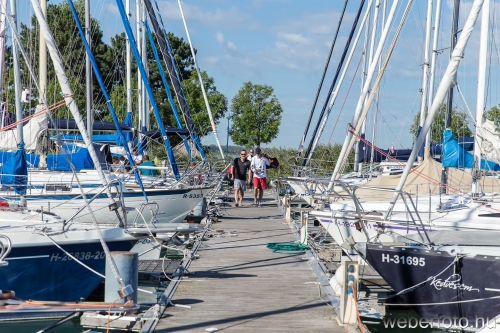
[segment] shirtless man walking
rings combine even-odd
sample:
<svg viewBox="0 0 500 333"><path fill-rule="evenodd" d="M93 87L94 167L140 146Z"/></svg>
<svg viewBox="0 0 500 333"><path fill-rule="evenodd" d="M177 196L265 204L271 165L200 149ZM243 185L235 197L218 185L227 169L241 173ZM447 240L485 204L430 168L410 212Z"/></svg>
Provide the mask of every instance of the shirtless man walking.
<svg viewBox="0 0 500 333"><path fill-rule="evenodd" d="M232 179L234 180L235 200L235 207L242 206L242 202L246 188L246 185L250 180L252 176L252 173L250 169L251 162L246 158L247 153L246 150L241 150L240 157L234 160L232 166ZM246 176L248 170L248 182Z"/></svg>

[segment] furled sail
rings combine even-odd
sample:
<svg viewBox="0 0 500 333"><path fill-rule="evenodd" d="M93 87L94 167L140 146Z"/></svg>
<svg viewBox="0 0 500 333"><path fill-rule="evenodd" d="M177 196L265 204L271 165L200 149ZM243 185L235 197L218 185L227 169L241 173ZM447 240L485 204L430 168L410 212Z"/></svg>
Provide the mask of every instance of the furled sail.
<svg viewBox="0 0 500 333"><path fill-rule="evenodd" d="M32 118L23 125L23 138L21 139L17 137L17 132L16 128L8 129L10 130L0 131L0 149L5 150L16 150L20 142L24 140L24 150L36 150L37 141L40 136L47 128L47 118L46 114L42 114Z"/></svg>
<svg viewBox="0 0 500 333"><path fill-rule="evenodd" d="M486 159L500 164L500 133L497 132L497 127L493 122L489 120L485 120L482 125L476 128L476 134L481 151L481 155Z"/></svg>

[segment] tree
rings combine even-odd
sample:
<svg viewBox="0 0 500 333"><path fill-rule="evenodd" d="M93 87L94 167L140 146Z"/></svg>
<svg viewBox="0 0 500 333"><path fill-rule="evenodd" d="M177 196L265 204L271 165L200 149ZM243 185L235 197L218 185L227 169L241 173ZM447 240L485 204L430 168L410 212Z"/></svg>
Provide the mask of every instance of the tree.
<svg viewBox="0 0 500 333"><path fill-rule="evenodd" d="M499 124L500 122L500 107L499 109L500 104L497 106L493 106L490 110L486 111L484 115L488 120L492 121L496 124ZM497 130L498 132L498 129Z"/></svg>
<svg viewBox="0 0 500 333"><path fill-rule="evenodd" d="M451 112L451 129L456 137L465 137L473 135L468 126L468 117L465 112L459 111L454 108ZM444 124L445 122L446 104L443 104L437 114L432 125L430 130L431 134L431 142L441 142L445 128ZM415 117L412 125L409 132L413 135L413 143L417 140L418 130L420 119L420 112Z"/></svg>
<svg viewBox="0 0 500 333"><path fill-rule="evenodd" d="M63 60L78 107L84 117L86 105L85 72L85 51L68 4L64 2L60 4L50 4L47 9L47 20ZM121 121L127 113L126 92L126 36L123 32L112 37L110 46L103 41L103 33L97 20L92 18L91 23L92 36L91 47L113 105ZM208 132L202 130L211 125L210 124L194 67L194 63L189 44L183 39L171 33L167 33L177 67L195 124L201 131L200 136ZM177 127L172 112L151 47L147 42L147 63L149 79L161 116L161 121L168 127ZM37 76L39 75L38 62L38 37L39 27L36 17L31 16L31 26L21 23L20 33L23 46L29 53L30 62ZM215 122L227 112L227 99L216 89L214 79L203 72L204 81ZM9 46L6 52L6 70L3 100L9 100L9 110L14 110L14 91L12 61L12 53ZM103 95L100 89L95 75L93 75L94 82L93 95L93 103L96 119L111 120ZM61 91L57 81L53 65L49 59L48 64L48 82L46 95L50 105L62 99ZM137 82L138 68L132 56L132 111L134 115L134 127L138 126L137 108L138 92ZM21 59L21 87L34 87L33 80L25 63ZM32 94L33 100L28 106L24 105L25 113L33 113L38 102L38 92L33 88ZM76 0L75 5L80 21L84 22L84 0ZM66 117L70 114L65 106L52 113L56 117ZM151 118L151 129L157 128L156 121ZM173 144L181 139L173 138ZM162 60L163 70L167 68ZM178 110L178 104L173 96Z"/></svg>
<svg viewBox="0 0 500 333"><path fill-rule="evenodd" d="M239 145L260 147L261 143L268 143L278 136L281 120L282 108L277 98L273 93L273 88L266 85L254 85L250 82L246 82L233 99L231 104L233 125L229 132L233 142Z"/></svg>

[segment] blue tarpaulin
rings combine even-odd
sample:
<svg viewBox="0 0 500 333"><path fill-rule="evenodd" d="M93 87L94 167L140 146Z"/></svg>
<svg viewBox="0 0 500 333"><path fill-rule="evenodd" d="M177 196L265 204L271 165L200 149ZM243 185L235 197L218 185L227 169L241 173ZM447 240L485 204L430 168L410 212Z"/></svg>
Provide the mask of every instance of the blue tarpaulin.
<svg viewBox="0 0 500 333"><path fill-rule="evenodd" d="M445 130L443 134L443 152L442 165L443 167L466 168L474 168L474 155L466 151L459 145L458 141L454 138L452 130ZM496 163L487 160L481 159L481 169L485 170L498 171L500 170L500 165Z"/></svg>
<svg viewBox="0 0 500 333"><path fill-rule="evenodd" d="M28 172L27 169L26 153L22 148L13 153L10 158L6 159L2 166L1 179L0 181L3 187L12 187L17 195L26 195L27 177Z"/></svg>
<svg viewBox="0 0 500 333"><path fill-rule="evenodd" d="M94 169L94 164L88 151L88 149L84 148L76 148L76 151L71 153L66 154L53 154L47 155L47 168L52 171L71 171L70 165L67 160L65 155L66 155L74 166L76 171L79 171L83 169ZM72 146L68 145L64 146L67 151L72 151Z"/></svg>

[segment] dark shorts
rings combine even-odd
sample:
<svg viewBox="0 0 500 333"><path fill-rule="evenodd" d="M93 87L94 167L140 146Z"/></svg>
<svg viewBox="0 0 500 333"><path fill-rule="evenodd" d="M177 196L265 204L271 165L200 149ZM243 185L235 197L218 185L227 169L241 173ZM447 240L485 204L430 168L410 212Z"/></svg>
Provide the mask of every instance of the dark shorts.
<svg viewBox="0 0 500 333"><path fill-rule="evenodd" d="M263 190L267 189L266 188L266 178L261 178L255 177L253 178L253 182L254 188L260 189Z"/></svg>

